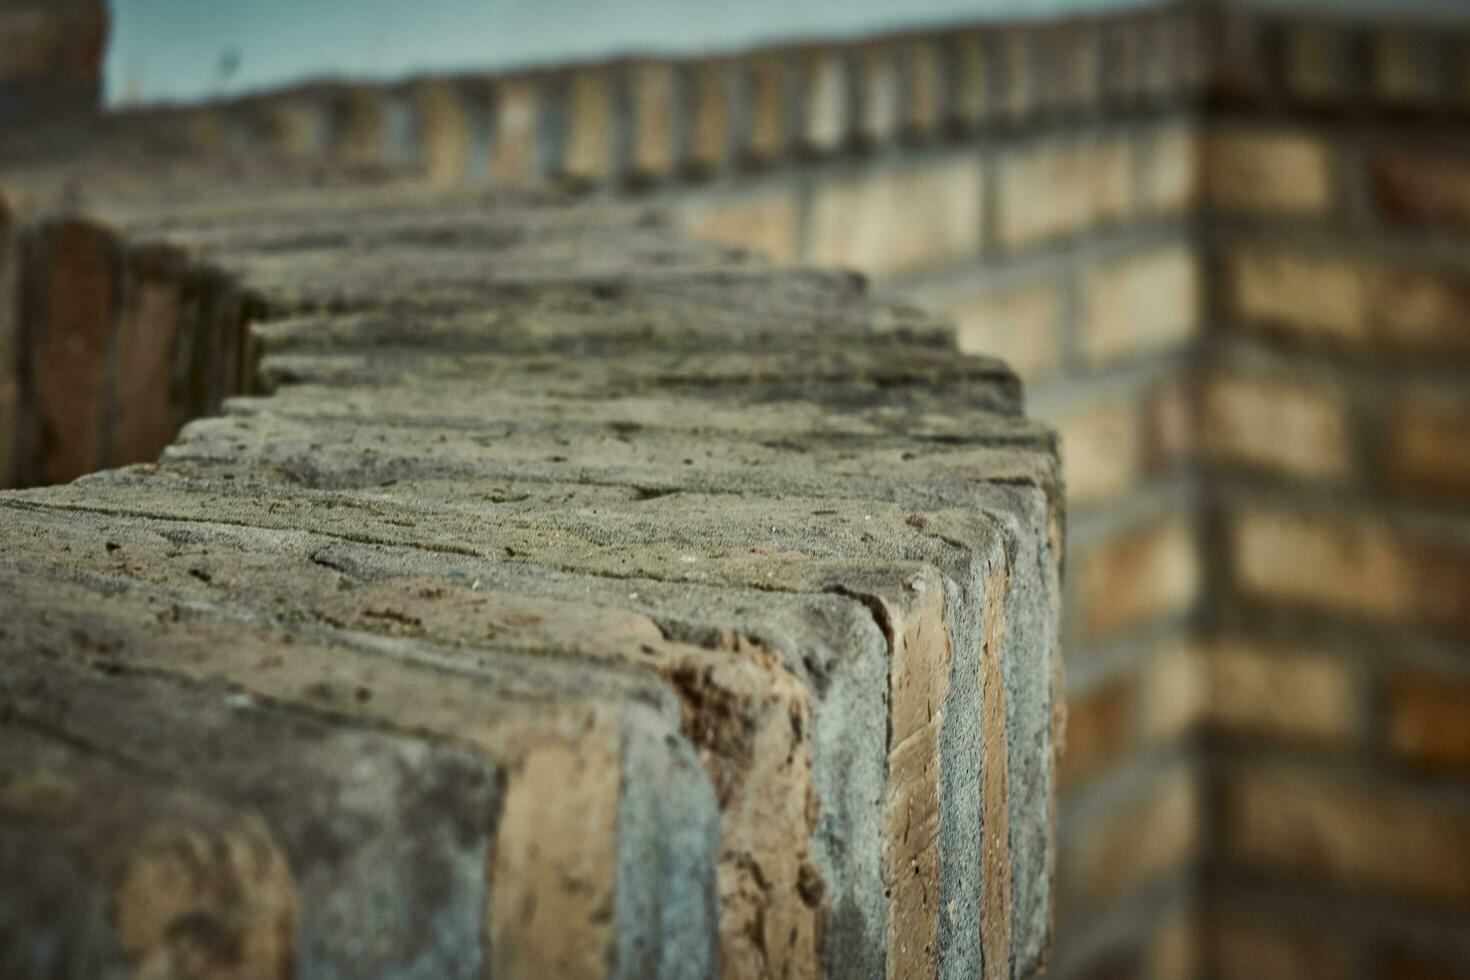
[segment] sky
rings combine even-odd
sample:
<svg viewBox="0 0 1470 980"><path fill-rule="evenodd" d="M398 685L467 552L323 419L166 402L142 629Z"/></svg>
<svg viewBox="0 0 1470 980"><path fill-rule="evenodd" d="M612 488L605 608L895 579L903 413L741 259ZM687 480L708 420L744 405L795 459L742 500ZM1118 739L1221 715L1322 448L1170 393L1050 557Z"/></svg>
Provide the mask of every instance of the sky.
<svg viewBox="0 0 1470 980"><path fill-rule="evenodd" d="M506 68L638 52L684 53L735 48L773 39L840 37L884 29L996 18L1053 16L1059 13L1137 6L1148 0L110 0L114 29L106 66L107 99L113 105L204 100L326 76L384 80L424 73ZM1468 11L1470 0L1290 0L1293 6L1415 7Z"/></svg>

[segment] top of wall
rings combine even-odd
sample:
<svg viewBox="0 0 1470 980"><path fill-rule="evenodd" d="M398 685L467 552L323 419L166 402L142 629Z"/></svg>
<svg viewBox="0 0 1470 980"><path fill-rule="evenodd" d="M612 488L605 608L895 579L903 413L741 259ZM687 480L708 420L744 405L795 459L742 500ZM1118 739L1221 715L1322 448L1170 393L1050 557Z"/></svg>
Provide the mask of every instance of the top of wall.
<svg viewBox="0 0 1470 980"><path fill-rule="evenodd" d="M235 0L225 5L191 0L112 0L113 36L106 67L106 100L113 106L171 102L194 102L257 91L322 77L388 81L418 74L505 69L607 57L631 52L685 54L807 38L841 38L891 30L988 19L1038 18L1155 5L1151 0L748 0L737 3L694 4L687 0L420 0L414 4L395 0Z"/></svg>

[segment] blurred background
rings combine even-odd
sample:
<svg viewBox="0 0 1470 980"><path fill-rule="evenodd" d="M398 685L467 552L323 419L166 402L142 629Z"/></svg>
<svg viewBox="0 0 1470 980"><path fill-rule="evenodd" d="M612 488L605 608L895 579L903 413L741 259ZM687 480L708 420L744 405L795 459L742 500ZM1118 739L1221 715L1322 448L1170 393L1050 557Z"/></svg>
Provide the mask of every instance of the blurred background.
<svg viewBox="0 0 1470 980"><path fill-rule="evenodd" d="M189 314L189 284L165 257L136 255L80 222L51 237L30 231L37 220L195 176L189 193L226 195L236 180L416 181L446 186L538 186L659 203L690 231L795 262L860 269L885 288L953 315L961 349L1004 357L1027 382L1028 410L1061 431L1069 497L1065 634L1070 736L1061 767L1059 899L1052 975L1065 978L1321 978L1355 980L1470 977L1470 3L1354 0L1241 4L1050 0L752 0L736 5L654 0L235 0L0 0L0 484L42 484L156 456L181 424L252 384L247 347L219 356L218 317Z"/></svg>

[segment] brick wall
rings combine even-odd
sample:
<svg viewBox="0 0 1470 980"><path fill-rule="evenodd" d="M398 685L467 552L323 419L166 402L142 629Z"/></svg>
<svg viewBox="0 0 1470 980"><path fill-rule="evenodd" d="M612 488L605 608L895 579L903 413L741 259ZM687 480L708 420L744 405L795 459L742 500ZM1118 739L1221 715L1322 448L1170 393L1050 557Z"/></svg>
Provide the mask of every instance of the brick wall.
<svg viewBox="0 0 1470 980"><path fill-rule="evenodd" d="M952 316L962 350L1002 356L1025 378L1029 409L1062 432L1069 501L1064 635L1070 736L1059 774L1060 861L1053 974L1065 977L1450 977L1470 971L1466 935L1470 826L1470 199L1470 34L1463 26L1170 9L1092 19L977 27L679 60L637 58L501 77L429 78L382 89L323 84L206 108L132 118L199 149L240 148L349 166L409 167L442 184L555 184L577 194L657 200L694 234L757 249L783 261L858 267L888 289ZM154 320L108 315L113 339ZM163 430L213 403L182 402ZM90 466L121 461L112 435Z"/></svg>
<svg viewBox="0 0 1470 980"><path fill-rule="evenodd" d="M1470 974L1470 495L1470 146L1462 137L1470 103L1470 34L1429 24L1234 17L1221 22L1219 63L1253 68L1223 75L1212 99L1205 145L1210 296L1200 430L1212 554L1201 660L1210 676L1206 767L1213 804L1207 900L1213 968L1218 976L1444 977Z"/></svg>

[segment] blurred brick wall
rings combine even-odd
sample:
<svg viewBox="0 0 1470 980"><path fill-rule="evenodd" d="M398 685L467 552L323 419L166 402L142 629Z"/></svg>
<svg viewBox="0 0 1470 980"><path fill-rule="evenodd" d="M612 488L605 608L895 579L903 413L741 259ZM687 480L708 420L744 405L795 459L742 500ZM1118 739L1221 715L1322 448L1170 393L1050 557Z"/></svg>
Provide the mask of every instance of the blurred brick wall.
<svg viewBox="0 0 1470 980"><path fill-rule="evenodd" d="M1222 74L1211 101L1206 139L1209 309L1201 419L1207 534L1212 556L1202 660L1211 689L1207 762L1212 823L1207 900L1215 973L1226 980L1270 975L1341 979L1470 976L1470 140L1470 35L1435 24L1232 17L1216 30Z"/></svg>

